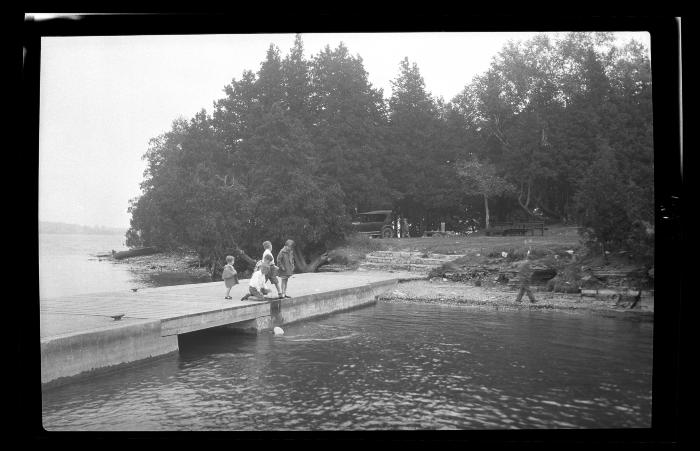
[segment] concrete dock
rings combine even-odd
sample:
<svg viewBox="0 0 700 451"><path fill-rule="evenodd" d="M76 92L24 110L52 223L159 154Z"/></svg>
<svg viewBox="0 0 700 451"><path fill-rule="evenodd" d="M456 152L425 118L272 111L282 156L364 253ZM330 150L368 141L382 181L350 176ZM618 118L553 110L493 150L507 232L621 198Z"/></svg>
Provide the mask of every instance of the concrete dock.
<svg viewBox="0 0 700 451"><path fill-rule="evenodd" d="M343 273L315 273L294 275L289 282L288 293L292 298L277 300L274 286L267 301L239 301L248 290L248 280L243 280L231 290L232 300L224 300L225 288L223 282L216 282L101 293L82 294L65 297L40 299L41 379L45 386L72 380L76 376L90 374L179 351L177 335L210 328L224 327L255 333L271 329L277 326L374 303L378 295L395 288L399 280L419 278L415 273L368 271L358 271ZM117 315L124 315L118 321L112 318Z"/></svg>

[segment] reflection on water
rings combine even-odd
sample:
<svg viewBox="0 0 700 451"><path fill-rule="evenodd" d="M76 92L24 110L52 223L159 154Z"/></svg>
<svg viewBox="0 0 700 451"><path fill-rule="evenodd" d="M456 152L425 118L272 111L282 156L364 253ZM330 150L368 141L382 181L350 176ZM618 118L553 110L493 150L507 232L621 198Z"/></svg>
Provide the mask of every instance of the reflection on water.
<svg viewBox="0 0 700 451"><path fill-rule="evenodd" d="M375 306L284 327L285 335L264 334L256 337L219 332L197 333L182 337L180 353L127 370L43 392L43 422L47 430L227 430L426 429L593 428L651 427L652 323L557 312L514 311L500 312L477 311L455 306L388 304L380 302Z"/></svg>

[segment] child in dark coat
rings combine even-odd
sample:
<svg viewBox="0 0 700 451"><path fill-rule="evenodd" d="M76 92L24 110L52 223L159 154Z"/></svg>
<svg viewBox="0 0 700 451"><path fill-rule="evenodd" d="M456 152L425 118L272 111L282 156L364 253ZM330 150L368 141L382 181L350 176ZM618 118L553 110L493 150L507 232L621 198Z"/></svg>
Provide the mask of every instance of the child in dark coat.
<svg viewBox="0 0 700 451"><path fill-rule="evenodd" d="M293 251L294 241L290 240L287 240L284 247L280 251L277 257L277 262L279 269L279 278L281 281L281 295L286 298L290 298L286 292L288 280L293 274L295 265Z"/></svg>

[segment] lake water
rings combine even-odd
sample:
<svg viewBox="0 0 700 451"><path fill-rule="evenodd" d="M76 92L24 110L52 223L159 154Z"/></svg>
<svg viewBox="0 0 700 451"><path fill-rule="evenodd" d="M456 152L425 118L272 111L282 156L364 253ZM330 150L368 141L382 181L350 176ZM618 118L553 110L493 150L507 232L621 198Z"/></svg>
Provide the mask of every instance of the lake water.
<svg viewBox="0 0 700 451"><path fill-rule="evenodd" d="M646 428L651 426L653 322L557 312L527 311L498 312L454 306L378 303L373 306L286 326L284 335L245 336L221 331L183 335L180 353L125 370L43 392L43 426L48 430L117 430L122 431L233 430L492 429Z"/></svg>
<svg viewBox="0 0 700 451"><path fill-rule="evenodd" d="M94 255L111 252L112 248L118 251L127 249L124 245L125 238L121 235L55 234L39 234L39 285L40 297L57 297L75 294L110 291L118 291L135 288L182 284L195 281L195 279L178 278L174 279L159 279L147 274L131 271L127 264L114 262L108 259L100 259Z"/></svg>
<svg viewBox="0 0 700 451"><path fill-rule="evenodd" d="M587 428L645 428L651 426L653 322L582 314L536 311L491 311L469 307L379 302L373 306L286 326L283 335L246 336L216 330L180 336L180 353L149 361L129 369L42 391L42 421L46 430L167 430L293 430ZM40 290L42 297L158 285L146 276L130 272L127 266L97 260L89 255L122 248L123 237L116 235L40 235Z"/></svg>

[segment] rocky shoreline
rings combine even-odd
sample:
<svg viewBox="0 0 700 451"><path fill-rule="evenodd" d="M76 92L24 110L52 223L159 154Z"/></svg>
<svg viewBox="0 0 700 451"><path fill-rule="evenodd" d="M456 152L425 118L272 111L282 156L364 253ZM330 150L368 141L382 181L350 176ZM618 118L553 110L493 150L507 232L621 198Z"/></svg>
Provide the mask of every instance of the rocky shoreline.
<svg viewBox="0 0 700 451"><path fill-rule="evenodd" d="M579 293L556 292L548 289L547 285L532 285L533 292L538 302L531 305L526 296L520 304L514 303L517 293L517 286L510 281L498 283L498 277L472 277L463 267L461 271L448 272L445 277L436 277L434 272L430 278L404 281L392 292L382 295L378 299L386 302L403 303L421 303L464 306L496 310L552 310L574 312L600 312L648 317L653 319L653 291L643 291L639 302L635 304L630 296L583 296ZM150 275L156 278L205 282L213 282L208 267L200 266L196 253L185 250L181 250L126 258L122 260L113 260L114 264L127 265L133 272ZM342 273L353 269L346 267L328 268ZM500 271L491 271L495 275Z"/></svg>
<svg viewBox="0 0 700 451"><path fill-rule="evenodd" d="M177 251L163 252L149 255L130 257L119 260L113 260L114 264L124 265L128 266L130 270L136 273L156 275L175 278L180 277L186 277L196 279L200 279L204 282L208 281L212 281L209 268L199 265L199 261L196 253L192 251L182 250Z"/></svg>
<svg viewBox="0 0 700 451"><path fill-rule="evenodd" d="M520 304L515 302L517 290L498 287L482 287L470 286L457 282L438 280L413 280L403 282L393 291L378 297L382 301L398 303L420 303L464 306L494 310L551 310L581 313L592 312L632 316L653 320L653 294L645 293L634 307L630 308L632 304L628 299L614 299L608 296L585 297L577 294L550 292L533 287L533 293L537 302L533 304L525 296Z"/></svg>

